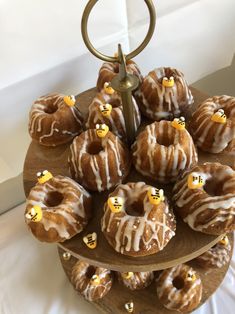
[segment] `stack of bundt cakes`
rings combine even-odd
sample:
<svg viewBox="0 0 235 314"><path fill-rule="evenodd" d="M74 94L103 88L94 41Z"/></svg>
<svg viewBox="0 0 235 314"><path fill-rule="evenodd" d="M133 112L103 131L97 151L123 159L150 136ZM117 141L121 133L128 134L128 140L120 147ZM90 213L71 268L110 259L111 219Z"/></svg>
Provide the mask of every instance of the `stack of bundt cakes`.
<svg viewBox="0 0 235 314"><path fill-rule="evenodd" d="M78 235L86 239L84 249L96 249L97 233L83 234L95 211L101 210L97 224L109 246L119 254L135 259L155 254L163 250L174 237L177 232L176 219L181 219L194 231L221 236L220 242L194 260L200 268L210 269L223 267L230 259L231 246L226 233L235 230L235 170L231 167L218 162L200 163L201 150L211 154L229 153L234 159L235 145L235 98L230 96L214 96L199 104L188 121L184 118L191 109L194 99L182 72L170 67L163 67L152 70L144 79L135 61L129 60L127 64L127 72L138 77L139 85L132 95L132 102L134 107L133 116L136 134L136 140L128 147L122 100L119 94L111 87L110 82L118 73L119 63L104 63L100 69L97 84L97 91L88 108L88 118L84 119L81 108L75 97L56 93L40 97L33 103L29 117L29 133L34 141L53 150L53 146L63 145L68 151L68 164L61 164L60 167L69 168L69 176L55 175L49 170L38 169L36 185L32 188L27 198L25 214L25 220L33 235L41 241L50 242L62 242ZM157 276L152 271L138 272L119 272L115 273L108 269L91 265L85 260L78 260L73 265L70 279L75 289L89 301L95 301L104 297L111 290L115 277L123 287L133 291L147 288L154 281L156 285L156 296L167 309L185 313L193 310L199 305L202 295L202 282L198 273L190 265L182 264L164 270ZM127 312L133 313L134 300L124 304ZM102 204L97 204L97 195L103 193ZM170 196L164 192L165 188L171 191ZM136 170L138 177L132 175Z"/></svg>

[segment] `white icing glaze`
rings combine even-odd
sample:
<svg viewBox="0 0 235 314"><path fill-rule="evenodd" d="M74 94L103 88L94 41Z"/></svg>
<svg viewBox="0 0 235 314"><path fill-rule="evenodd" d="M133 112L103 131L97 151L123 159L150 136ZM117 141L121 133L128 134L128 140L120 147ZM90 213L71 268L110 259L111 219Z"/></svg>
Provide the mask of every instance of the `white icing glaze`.
<svg viewBox="0 0 235 314"><path fill-rule="evenodd" d="M111 131L116 135L122 139L126 139L126 130L122 104L121 97L116 93L110 95L106 94L104 90L100 91L96 96L89 107L89 114L88 119L86 125L87 128L93 128L98 123L104 123L109 125ZM108 103L112 103L114 102L120 105L113 107L110 116L106 117L103 116L100 110L100 106ZM134 97L132 97L134 108L134 122L135 130L137 130L140 124L141 120L139 109L136 102Z"/></svg>
<svg viewBox="0 0 235 314"><path fill-rule="evenodd" d="M97 285L92 284L88 277L87 279L86 273L90 265L87 263L80 261L78 261L73 267L71 277L71 281L77 291L78 290L87 300L92 301L99 299L105 296L111 288L112 284L112 280L111 271L103 268L94 267L95 269L95 275L99 276L101 282Z"/></svg>
<svg viewBox="0 0 235 314"><path fill-rule="evenodd" d="M154 278L154 276L153 272L134 272L132 276L129 278L124 278L121 273L119 277L120 279L126 287L132 290L141 289L145 288L145 287L149 286Z"/></svg>
<svg viewBox="0 0 235 314"><path fill-rule="evenodd" d="M79 111L76 107L69 107L64 105L64 95L60 94L52 94L38 98L32 106L29 116L29 132L32 137L37 136L39 141L41 144L48 143L48 139L54 136L56 131L56 136L60 135L63 136L68 135L66 136L73 137L78 134L78 128L80 129L82 125L81 115ZM76 125L77 122L77 128L73 125L71 129L65 129L69 126L61 122L63 121L58 119L53 115L48 115L45 111L48 106L52 107L56 109L57 113L61 111L64 114L63 110L69 111L71 112Z"/></svg>
<svg viewBox="0 0 235 314"><path fill-rule="evenodd" d="M168 242L175 234L174 230L175 228L175 224L169 211L167 202L164 203L164 211L159 211L156 217L155 206L150 203L147 194L150 187L143 182L121 185L112 193L112 196L119 196L124 198L123 213L112 213L106 203L105 212L101 224L103 232L108 233L110 237L114 237L115 247L115 251L122 253L133 251L137 253L141 250L139 246L143 245L146 251L150 251L153 245L157 247L157 251L162 250ZM142 217L127 215L125 211L129 201L129 203L133 203L139 199L140 194L146 194L143 200L144 216ZM116 223L116 230L114 235L109 234L112 225ZM153 213L155 212L154 220L149 218ZM147 239L143 236L147 232Z"/></svg>
<svg viewBox="0 0 235 314"><path fill-rule="evenodd" d="M196 144L201 148L205 150L213 153L217 153L221 152L226 149L230 142L235 139L235 98L224 95L222 96L217 96L208 99L201 104L195 112L192 119L191 126L192 131L195 139ZM228 112L227 117L227 121L225 124L221 124L211 121L212 116L218 109L223 109Z"/></svg>
<svg viewBox="0 0 235 314"><path fill-rule="evenodd" d="M84 208L84 198L90 198L90 194L80 185L69 178L61 176L56 176L51 179L43 184L37 184L30 192L26 202L26 210L30 208L35 205L37 205L41 207L43 211L47 213L46 218L44 214L39 224L43 226L45 232L50 232L51 229L55 229L57 232L59 237L63 240L70 238L71 236L67 229L71 228L74 230L74 234L78 233L83 230L83 228L87 221L87 209ZM48 193L55 191L61 193L64 197L60 205L53 207L49 207L46 205L46 201ZM28 220L26 222L30 225L32 221Z"/></svg>
<svg viewBox="0 0 235 314"><path fill-rule="evenodd" d="M214 178L219 182L223 182L222 191L223 189L223 195L215 196L210 196L202 189L188 189L187 180L188 175L186 175L178 182L176 184L174 188L174 199L180 213L182 208L183 210L187 209L187 214L184 218L184 221L188 223L191 228L198 231L202 231L214 226L216 224L218 226L225 221L230 221L232 224L235 219L235 172L229 167L211 163L205 163L204 165L198 166L191 171L193 171L204 177L205 180L211 180ZM209 214L211 211L211 219L207 218L205 222L200 219L200 216L203 212ZM230 191L232 187L234 191Z"/></svg>
<svg viewBox="0 0 235 314"><path fill-rule="evenodd" d="M175 83L173 87L169 88L163 86L161 82L162 78L166 76L166 68L158 68L153 71L154 77L149 74L153 72L151 72L145 77L141 88L136 92L136 94L140 100L143 111L150 119L158 120L170 118L173 116L179 116L182 106L189 105L193 104L193 97L189 88L188 87L183 75L180 71L172 68L168 68L171 72L175 79ZM157 97L151 97L151 95L157 95ZM151 102L155 99L154 103ZM181 91L179 94L179 90Z"/></svg>
<svg viewBox="0 0 235 314"><path fill-rule="evenodd" d="M155 122L147 126L143 132L138 136L136 141L133 146L133 156L135 157L134 162L136 169L141 173L159 181L174 181L179 173L192 167L197 161L197 154L191 137L187 130L182 131L174 129L169 121L161 121L159 122ZM168 146L160 145L157 141L162 135L165 129L166 134L163 135L173 139L173 143ZM182 138L182 132L184 132L184 138Z"/></svg>
<svg viewBox="0 0 235 314"><path fill-rule="evenodd" d="M186 265L182 264L167 270L163 271L160 275L157 280L157 293L160 301L164 302L164 306L169 309L173 310L177 310L179 311L183 310L187 311L187 305L192 311L192 306L191 302L195 303L194 308L198 305L201 299L202 291L202 285L201 280L198 276L195 281L186 284L186 277L188 272L193 271L193 269ZM173 285L173 281L175 277L180 277L185 281L185 285L182 289L178 289ZM197 296L197 303L195 300L195 296Z"/></svg>
<svg viewBox="0 0 235 314"><path fill-rule="evenodd" d="M215 267L220 268L230 261L230 256L231 246L229 242L227 245L223 245L223 244L218 243L213 247L211 248L207 251L198 257L197 256L196 261L199 261L202 266L206 268Z"/></svg>
<svg viewBox="0 0 235 314"><path fill-rule="evenodd" d="M116 173L119 181L116 184L121 182L125 171L122 171L122 165L126 160L127 156L121 156L120 151L120 143L118 137L112 137L112 139L108 136L102 139L98 139L98 138L94 129L83 132L81 136L83 136L82 143L76 137L74 140L70 148L71 153L69 158L70 166L74 170L75 174L75 178L84 182L86 179L86 172L88 169L83 168L83 162L85 158L89 158L89 163L88 165L91 169L92 173L94 176L94 180L97 190L100 191L111 188L113 185L112 178L114 173ZM95 155L88 154L87 149L89 143L99 140L104 150ZM105 168L105 180L102 178L100 169ZM114 160L113 164L117 167L115 169L111 168L110 161Z"/></svg>

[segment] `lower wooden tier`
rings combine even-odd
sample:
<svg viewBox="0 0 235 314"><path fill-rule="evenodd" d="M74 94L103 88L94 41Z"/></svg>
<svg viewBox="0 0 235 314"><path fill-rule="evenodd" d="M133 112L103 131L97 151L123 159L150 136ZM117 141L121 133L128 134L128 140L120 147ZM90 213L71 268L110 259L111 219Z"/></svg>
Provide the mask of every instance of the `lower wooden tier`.
<svg viewBox="0 0 235 314"><path fill-rule="evenodd" d="M156 313L161 314L175 314L180 312L166 310L159 302L156 293L156 289L154 281L147 289L136 291L132 291L120 284L115 277L114 283L109 293L102 299L92 303L102 314L126 314L127 312L124 307L125 303L132 300L134 303L134 314L152 314ZM195 269L199 274L202 280L203 286L203 293L200 306L213 294L220 285L227 272L230 263L219 269L210 270L209 272L205 272L205 270L197 266L196 261L191 261L187 263ZM64 260L63 255L64 251L62 248L58 247L59 256L64 270L70 281L72 267L76 263L77 259L75 257L71 256L69 260ZM234 238L232 233L229 237L232 248L234 239ZM232 252L231 250L230 260L232 256Z"/></svg>

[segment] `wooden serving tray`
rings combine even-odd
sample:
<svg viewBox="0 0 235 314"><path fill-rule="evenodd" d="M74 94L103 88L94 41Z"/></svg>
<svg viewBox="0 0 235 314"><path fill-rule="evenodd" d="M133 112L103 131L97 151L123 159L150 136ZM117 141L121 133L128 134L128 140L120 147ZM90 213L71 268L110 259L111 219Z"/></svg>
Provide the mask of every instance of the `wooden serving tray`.
<svg viewBox="0 0 235 314"><path fill-rule="evenodd" d="M198 232L193 231L181 219L177 218L177 222L176 235L161 252L145 257L134 258L125 256L118 253L108 244L100 229L100 220L103 214L103 204L107 199L109 192L93 193L93 216L85 230L81 233L71 239L59 244L60 247L68 251L77 258L82 259L93 265L105 267L113 270L138 272L136 271L158 270L170 267L190 260L203 253L216 243L220 237L208 235ZM69 176L68 160L68 155L70 143L53 148L45 147L32 140L26 156L24 167L24 186L26 197L31 189L37 182L36 173L46 169L52 172L53 175L62 175ZM225 154L210 154L199 151L199 164L208 161L220 162L234 167L234 159ZM152 182L139 174L133 168L125 182L136 181L142 181L155 186L164 188L165 193L170 202L172 195L172 185L164 186L155 182ZM86 118L88 112L88 107L96 93L96 89L91 89L77 96L77 104ZM96 250L91 250L86 247L82 240L83 236L91 232L96 232L98 236L98 244ZM192 88L195 103L185 115L187 121L199 103L206 99L208 96ZM151 122L144 120L143 125Z"/></svg>
<svg viewBox="0 0 235 314"><path fill-rule="evenodd" d="M109 293L102 299L95 302L91 302L99 311L100 313L107 314L112 314L116 313L121 314L126 314L127 312L124 308L124 304L132 300L134 303L134 310L133 314L179 314L179 312L169 310L163 307L163 306L159 301L156 292L155 281L146 289L135 291L130 290L118 282L117 278L115 278L114 283ZM207 273L202 268L198 267L195 261L187 263L194 268L199 274L202 280L203 288L202 300L199 306L200 306L213 294L220 285L227 272L229 265L229 263L219 269L212 270ZM59 247L58 249L60 259L64 270L69 280L70 280L72 267L76 263L77 259L71 256L70 260L65 261L62 256L65 251ZM232 249L234 237L231 233L229 237ZM232 258L232 250L229 257Z"/></svg>

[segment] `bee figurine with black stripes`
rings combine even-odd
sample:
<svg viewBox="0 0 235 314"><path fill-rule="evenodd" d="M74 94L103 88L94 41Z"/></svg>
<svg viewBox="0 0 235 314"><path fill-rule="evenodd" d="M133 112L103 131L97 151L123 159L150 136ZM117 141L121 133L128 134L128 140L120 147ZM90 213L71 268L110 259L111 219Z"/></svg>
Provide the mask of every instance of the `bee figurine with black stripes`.
<svg viewBox="0 0 235 314"><path fill-rule="evenodd" d="M164 193L163 189L159 189L152 187L148 190L148 193L147 193L150 203L154 205L158 205L161 202L165 200Z"/></svg>
<svg viewBox="0 0 235 314"><path fill-rule="evenodd" d="M49 170L45 170L41 172L38 172L37 175L38 181L41 185L42 184L46 182L52 178L53 177L51 173L52 172L47 171Z"/></svg>
<svg viewBox="0 0 235 314"><path fill-rule="evenodd" d="M97 235L94 231L93 233L87 235L83 237L83 240L85 244L86 244L88 248L93 249L95 249L97 245Z"/></svg>

